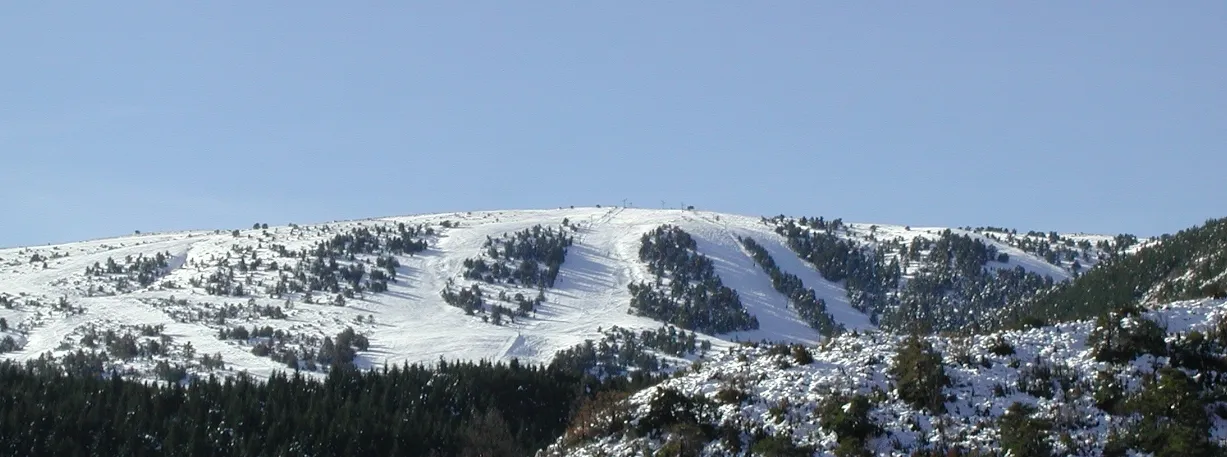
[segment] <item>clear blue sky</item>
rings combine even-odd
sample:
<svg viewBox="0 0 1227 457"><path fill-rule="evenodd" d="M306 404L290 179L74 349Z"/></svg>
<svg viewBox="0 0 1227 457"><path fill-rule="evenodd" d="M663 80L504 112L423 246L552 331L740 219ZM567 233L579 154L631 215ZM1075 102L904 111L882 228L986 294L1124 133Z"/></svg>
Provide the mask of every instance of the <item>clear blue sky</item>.
<svg viewBox="0 0 1227 457"><path fill-rule="evenodd" d="M215 2L124 2L4 2L0 12L0 245L13 246L174 229L212 229L431 212L631 203L646 207L681 204L750 215L820 215L853 221L939 225L995 225L1029 229L1157 235L1227 214L1227 2L940 2L771 2L419 2Z"/></svg>

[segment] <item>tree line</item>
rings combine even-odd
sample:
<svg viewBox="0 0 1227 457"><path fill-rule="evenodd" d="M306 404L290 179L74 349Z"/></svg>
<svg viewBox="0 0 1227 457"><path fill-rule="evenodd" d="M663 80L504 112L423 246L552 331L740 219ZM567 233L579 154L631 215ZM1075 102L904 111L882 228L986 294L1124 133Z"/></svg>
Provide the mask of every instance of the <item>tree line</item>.
<svg viewBox="0 0 1227 457"><path fill-rule="evenodd" d="M191 384L135 382L101 374L70 374L46 361L23 364L0 363L0 449L1 455L52 456L230 456L351 455L523 457L561 435L571 413L587 395L625 384L625 380L603 383L563 370L517 364L439 362L436 366L412 365L387 367L366 372L344 369L331 371L324 380L277 372L265 382L243 377L232 379L204 378Z"/></svg>

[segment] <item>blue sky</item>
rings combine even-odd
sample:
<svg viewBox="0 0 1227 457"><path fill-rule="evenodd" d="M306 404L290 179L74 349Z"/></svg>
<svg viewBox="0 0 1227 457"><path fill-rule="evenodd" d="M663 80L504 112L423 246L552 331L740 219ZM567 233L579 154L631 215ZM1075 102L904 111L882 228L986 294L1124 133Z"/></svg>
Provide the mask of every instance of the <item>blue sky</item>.
<svg viewBox="0 0 1227 457"><path fill-rule="evenodd" d="M743 214L821 215L853 221L937 225L994 225L1029 229L1157 235L1227 214L1227 2L996 2L913 2L421 2L168 2L101 3L6 2L0 10L0 246L39 244L146 231L226 228L430 212L631 203L645 207L688 205Z"/></svg>

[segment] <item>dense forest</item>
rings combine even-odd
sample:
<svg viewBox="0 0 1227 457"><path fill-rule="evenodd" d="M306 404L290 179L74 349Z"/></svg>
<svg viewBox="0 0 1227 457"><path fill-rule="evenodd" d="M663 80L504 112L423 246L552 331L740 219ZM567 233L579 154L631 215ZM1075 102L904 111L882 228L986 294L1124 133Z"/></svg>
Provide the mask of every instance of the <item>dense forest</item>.
<svg viewBox="0 0 1227 457"><path fill-rule="evenodd" d="M1019 230L988 226L990 227L963 228L981 235L992 240L1006 244L1038 257L1050 264L1060 266L1077 275L1101 261L1126 255L1131 247L1139 243L1139 239L1134 235L1120 234L1108 239L1100 239L1093 243L1086 239L1078 239L1052 231L1044 232L1034 230L1019 234Z"/></svg>
<svg viewBox="0 0 1227 457"><path fill-rule="evenodd" d="M276 374L265 382L248 378L199 380L186 387L178 383L139 383L102 373L65 373L59 365L45 361L20 365L4 362L0 371L0 455L47 456L358 456L466 456L521 457L547 444L563 431L569 418L585 399L610 389L636 387L619 378L603 383L570 371L518 364L462 363L439 362L436 366L396 366L364 372L346 369L333 370L324 380L296 375Z"/></svg>
<svg viewBox="0 0 1227 457"><path fill-rule="evenodd" d="M545 290L554 287L560 270L574 239L563 228L545 227L539 224L523 230L486 238L482 245L482 256L464 259L462 278L485 283L488 287L484 291L480 284L457 286L455 278L449 278L446 287L439 293L446 303L464 310L469 315L480 314L483 320L498 325L531 315L546 300ZM562 227L573 227L564 219ZM534 293L523 288L537 289Z"/></svg>
<svg viewBox="0 0 1227 457"><path fill-rule="evenodd" d="M602 327L600 337L559 351L548 365L449 362L358 370L354 358L370 350L376 311L362 308L364 295L383 292L415 271L399 264L424 251L435 234L429 225L391 224L312 229L328 235L288 247L259 225L253 233L220 235L259 238L195 258L163 252L106 254L72 266L85 297L111 296L142 288L162 294L181 288L167 279L188 281L187 295L150 295L135 302L171 319L165 323L79 322L66 332L56 351L24 364L0 362L0 455L330 455L523 456L575 431L591 440L611 402L627 405L629 391L688 376L719 358L704 335L758 328L736 291L725 285L695 237L675 225L662 225L638 237L638 259L648 274L629 284L629 311L668 324L657 329ZM839 349L832 341L863 335L844 331L805 282L779 266L758 238L738 237L741 247L806 323L829 338L814 346L741 343L730 349L769 358L765 364L745 355L736 363L754 364L757 378L728 379L706 398L665 391L639 423L624 423L617 433L662 440L664 455L682 456L691 445L723 441L752 455L810 455L819 449L764 430L706 421L725 405L758 404L787 424L803 415L836 436L837 455L863 455L900 424L881 422L888 412L910 411L937 419L923 427L974 423L1003 430L992 444L1017 455L1048 455L1058 450L1095 449L1114 456L1133 448L1161 455L1206 455L1221 451L1208 430L1227 420L1227 320L1212 311L1216 325L1189 330L1163 316L1167 301L1227 296L1227 219L1217 219L1143 245L1133 236L1068 238L1058 234L983 227L904 234L845 225L837 218L763 219L802 260L847 291L849 301L885 331L856 341L857 349ZM535 318L555 282L577 229L564 220L561 228L540 226L487 238L479 254L448 275L443 301L497 325ZM805 367L837 350L858 357L881 337L900 337L899 344L844 368L873 367L881 377L877 390L838 391L806 407L755 400L754 388L772 371ZM71 317L93 311L68 295L0 294L0 309L15 311L0 323L0 353L21 351L36 320L14 320L18 313ZM177 324L204 324L208 338L286 367L266 380L251 378L211 348L205 355L175 331ZM350 314L329 332L278 328L282 322L301 322L302 302ZM1051 339L1053 351L1069 351L1064 333L1085 324L1081 365L1024 347L1031 335ZM953 395L982 371L1008 375L972 388L974 398L1027 399L989 414ZM1068 283L1039 275L1033 261L1014 259L997 248L1026 251L1072 274ZM1068 439L1062 432L1087 433L1106 426L1107 446ZM56 257L35 253L21 268L54 271ZM978 447L909 448L923 456L977 452ZM1044 402L1066 402L1094 425L1053 410ZM1082 319L1095 322L1027 330L1031 327ZM166 276L181 266L197 267L194 276Z"/></svg>

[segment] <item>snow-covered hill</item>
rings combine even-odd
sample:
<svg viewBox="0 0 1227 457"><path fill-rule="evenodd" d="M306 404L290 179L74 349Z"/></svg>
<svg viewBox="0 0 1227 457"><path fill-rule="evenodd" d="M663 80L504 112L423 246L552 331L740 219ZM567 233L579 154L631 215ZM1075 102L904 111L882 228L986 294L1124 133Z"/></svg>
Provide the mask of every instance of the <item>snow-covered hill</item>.
<svg viewBox="0 0 1227 457"><path fill-rule="evenodd" d="M681 455L724 456L751 455L950 455L1002 455L1008 448L1015 455L1103 455L1106 449L1160 447L1159 455L1194 455L1198 439L1227 444L1227 410L1218 383L1227 327L1227 301L1208 299L1167 304L1110 323L1083 321L1042 328L954 338L934 336L921 340L941 356L940 364L949 380L936 399L944 413L914 406L904 396L895 358L908 337L874 332L841 335L812 348L740 345L709 357L700 366L622 400L607 402L591 414L581 414L566 436L542 454L553 456L600 456ZM1107 326L1125 332L1154 323L1159 346L1108 361L1102 350L1130 336L1101 337L1096 344L1095 329L1107 336ZM1051 453L1033 453L1039 448L1049 448ZM813 360L801 360L800 351Z"/></svg>
<svg viewBox="0 0 1227 457"><path fill-rule="evenodd" d="M494 211L407 216L300 226L256 226L250 229L146 234L65 244L0 250L0 314L8 327L0 332L13 341L3 357L26 361L48 353L58 357L80 350L110 353L109 364L139 373L152 372L159 362L183 363L192 372L214 370L218 357L200 362L202 355L220 356L225 371L247 371L258 376L291 366L304 366L301 359L286 360L286 350L318 351L348 328L365 338L354 362L361 367L442 359L550 361L556 352L602 336L612 326L633 330L660 328L664 323L629 312L628 284L656 280L638 256L643 234L668 223L693 235L699 253L709 258L723 284L737 292L747 312L759 321L759 329L699 336L722 348L739 341L767 340L817 344L823 337L808 325L738 241L747 236L765 247L781 270L796 276L823 301L834 320L849 330L873 330L870 318L852 307L842 283L827 280L811 265L797 256L768 219L700 211L597 207L548 210ZM539 288L465 278L466 260L489 258L489 241L539 225L573 237L552 287ZM530 311L496 324L485 308L471 315L445 301L440 293L467 289L479 284L487 304L515 308L515 294L545 299ZM837 235L870 247L882 240L935 236L946 229L850 223ZM1069 270L998 240L968 230L1010 258L999 267L1020 267L1059 280L1069 277ZM339 278L361 266L355 287L294 289L319 278L315 270L331 268ZM313 263L315 253L344 243L351 254L334 259L332 267ZM386 291L378 286L379 271L387 271ZM426 249L419 251L400 243L423 241ZM228 334L242 325L244 337ZM376 245L360 247L364 236Z"/></svg>

